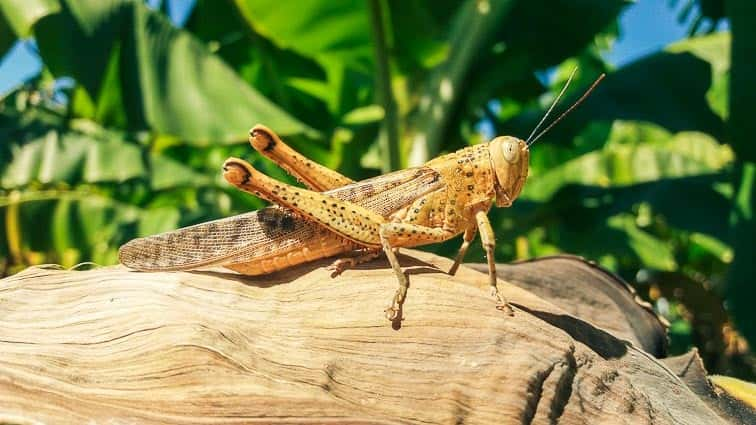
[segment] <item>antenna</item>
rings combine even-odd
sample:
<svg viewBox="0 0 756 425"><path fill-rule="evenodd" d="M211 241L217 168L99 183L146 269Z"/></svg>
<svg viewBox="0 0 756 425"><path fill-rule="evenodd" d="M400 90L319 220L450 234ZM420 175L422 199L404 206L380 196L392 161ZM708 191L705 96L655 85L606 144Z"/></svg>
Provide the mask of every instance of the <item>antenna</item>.
<svg viewBox="0 0 756 425"><path fill-rule="evenodd" d="M547 111L526 140L527 145L530 146L530 141L533 136L538 130L548 117L552 111L566 91L578 69L576 65L572 71L567 81L563 87L560 92L554 100Z"/></svg>
<svg viewBox="0 0 756 425"><path fill-rule="evenodd" d="M526 142L528 147L534 143L558 123L584 101L595 89L598 84L605 78L606 74L602 73L576 102L556 119L533 139ZM568 80L564 87L552 106L553 107L559 99L570 82L570 80ZM551 107L546 115L551 111ZM573 69L573 76L575 71Z"/></svg>

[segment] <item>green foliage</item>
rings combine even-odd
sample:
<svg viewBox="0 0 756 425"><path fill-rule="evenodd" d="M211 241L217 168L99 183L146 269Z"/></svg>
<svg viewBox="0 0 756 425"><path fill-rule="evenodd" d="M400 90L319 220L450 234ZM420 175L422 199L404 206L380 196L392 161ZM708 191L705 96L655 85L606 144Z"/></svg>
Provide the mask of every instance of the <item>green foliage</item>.
<svg viewBox="0 0 756 425"><path fill-rule="evenodd" d="M729 271L727 293L736 321L752 345L756 345L756 315L749 301L756 299L756 286L753 281L753 277L756 273L756 265L753 260L753 244L756 239L756 147L752 141L756 125L752 112L756 94L756 84L752 77L756 71L756 62L753 58L753 50L756 46L756 3L745 0L732 0L727 2L727 12L731 19L733 36L729 107L730 113L729 128L732 146L738 157L734 175L734 189L732 214L733 240L735 259L732 267Z"/></svg>
<svg viewBox="0 0 756 425"><path fill-rule="evenodd" d="M73 77L85 89L76 93L94 103L95 116L82 115L88 118L94 118L108 125L124 124L130 130L148 129L163 134L168 134L199 145L240 142L243 138L237 129L247 127L249 113L275 127L284 135L312 131L241 80L232 69L189 34L173 27L165 17L142 4L130 1L103 2L96 0L62 1L62 10L39 20L33 29L42 59L54 75Z"/></svg>
<svg viewBox="0 0 756 425"><path fill-rule="evenodd" d="M35 22L41 17L55 11L59 8L59 4L58 0L5 0L0 5L0 54L4 54L17 38L21 38L28 37Z"/></svg>
<svg viewBox="0 0 756 425"><path fill-rule="evenodd" d="M357 180L391 167L386 151L398 152L400 166L415 165L441 153L484 141L477 127L483 122L502 134L526 137L576 64L582 68L564 103L574 100L601 71L610 74L586 103L531 148L531 176L514 207L493 212L499 262L566 251L586 256L634 281L651 300L670 300L673 308L661 311L674 321L676 348L718 337L722 354L723 335L703 337L702 310L727 302L735 309L736 326L755 344L752 271L754 149L747 137L756 131L749 106L754 104L754 15L750 0L727 2L733 32L708 34L702 21L722 19L722 1L687 1L679 7L683 22L692 19L688 4L701 5L691 23L691 37L615 70L601 58L617 33L617 15L632 3L624 0L524 1L331 0L296 2L198 0L183 29L175 27L162 12L135 0L13 0L0 3L0 53L21 37L34 36L44 68L40 75L3 97L0 107L0 216L4 221L0 248L5 274L42 261L70 266L83 261L114 264L118 246L128 239L258 208L262 202L231 189L220 180L220 165L227 156L252 157L256 166L276 178L292 181L284 172L255 154L245 142L247 129L259 121L275 129L302 153ZM715 370L753 378L753 370L707 360ZM678 296L695 287L709 304ZM432 249L451 254L460 242L454 241ZM475 246L468 260L482 261L482 251ZM539 72L548 69L556 71L547 83ZM715 326L730 326L724 317Z"/></svg>

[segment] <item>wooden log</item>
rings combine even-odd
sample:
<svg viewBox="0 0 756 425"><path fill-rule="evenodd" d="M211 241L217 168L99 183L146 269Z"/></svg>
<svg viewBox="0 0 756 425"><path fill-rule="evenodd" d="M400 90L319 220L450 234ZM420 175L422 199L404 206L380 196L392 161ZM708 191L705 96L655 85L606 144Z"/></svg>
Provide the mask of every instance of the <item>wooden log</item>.
<svg viewBox="0 0 756 425"><path fill-rule="evenodd" d="M631 287L616 275L578 256L562 254L497 266L497 273L500 278L516 285L560 307L572 316L591 323L617 337L631 342L636 346L657 357L666 357L667 349L666 322L654 313L650 305L639 298ZM469 267L482 272L487 272L487 264L470 264ZM557 323L557 327L565 328L567 324Z"/></svg>
<svg viewBox="0 0 756 425"><path fill-rule="evenodd" d="M462 266L456 277L447 276L450 260L410 250L401 260L412 282L400 322L387 323L382 313L397 285L385 261L377 260L332 279L321 263L255 278L216 272L137 273L118 266L78 272L35 267L0 281L0 423L248 423L552 423L726 423L726 419L701 400L674 372L641 349L512 284L501 282L502 290L515 307L514 317L496 309L486 287L486 275Z"/></svg>

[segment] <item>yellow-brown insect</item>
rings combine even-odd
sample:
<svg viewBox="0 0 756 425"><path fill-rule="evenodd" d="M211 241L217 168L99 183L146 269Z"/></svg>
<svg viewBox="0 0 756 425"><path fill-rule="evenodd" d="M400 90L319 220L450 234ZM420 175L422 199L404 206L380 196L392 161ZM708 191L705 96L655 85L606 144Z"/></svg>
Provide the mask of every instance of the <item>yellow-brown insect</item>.
<svg viewBox="0 0 756 425"><path fill-rule="evenodd" d="M498 292L494 256L495 236L486 214L494 203L507 208L519 195L528 176L529 149L526 141L510 136L497 137L489 143L472 146L436 158L421 166L398 171L356 183L334 171L313 162L291 149L270 129L258 124L250 132L250 142L255 149L278 164L305 185L307 189L288 185L262 174L242 159L230 158L223 165L225 179L238 188L276 204L258 211L201 224L158 235L133 240L121 247L119 257L124 266L143 271L184 270L212 266L222 266L247 275L268 273L306 262L356 251L359 255L335 260L332 266L336 275L351 266L385 254L400 284L385 314L391 320L396 318L407 291L408 283L396 256L396 249L441 242L463 233L463 241L450 273L455 273L478 229L488 261L491 290L501 309L512 310Z"/></svg>

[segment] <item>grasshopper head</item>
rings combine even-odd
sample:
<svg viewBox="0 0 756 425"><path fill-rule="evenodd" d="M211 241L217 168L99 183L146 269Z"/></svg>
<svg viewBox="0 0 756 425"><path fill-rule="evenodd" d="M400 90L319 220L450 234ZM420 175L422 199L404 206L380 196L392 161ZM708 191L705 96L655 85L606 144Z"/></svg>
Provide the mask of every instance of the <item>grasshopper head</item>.
<svg viewBox="0 0 756 425"><path fill-rule="evenodd" d="M606 74L601 74L581 97L569 108L561 114L539 133L538 131L565 92L577 70L576 66L561 91L526 141L513 137L508 136L498 137L491 141L489 145L490 156L496 177L495 187L496 197L496 205L502 207L510 206L514 200L518 197L527 178L529 161L529 147L558 123L588 97L588 96L603 79Z"/></svg>
<svg viewBox="0 0 756 425"><path fill-rule="evenodd" d="M524 185L528 175L529 155L529 151L528 146L525 141L514 137L506 136L496 138L489 143L489 150L492 163L496 177L495 185L496 197L496 205L500 207L508 207L519 195Z"/></svg>

